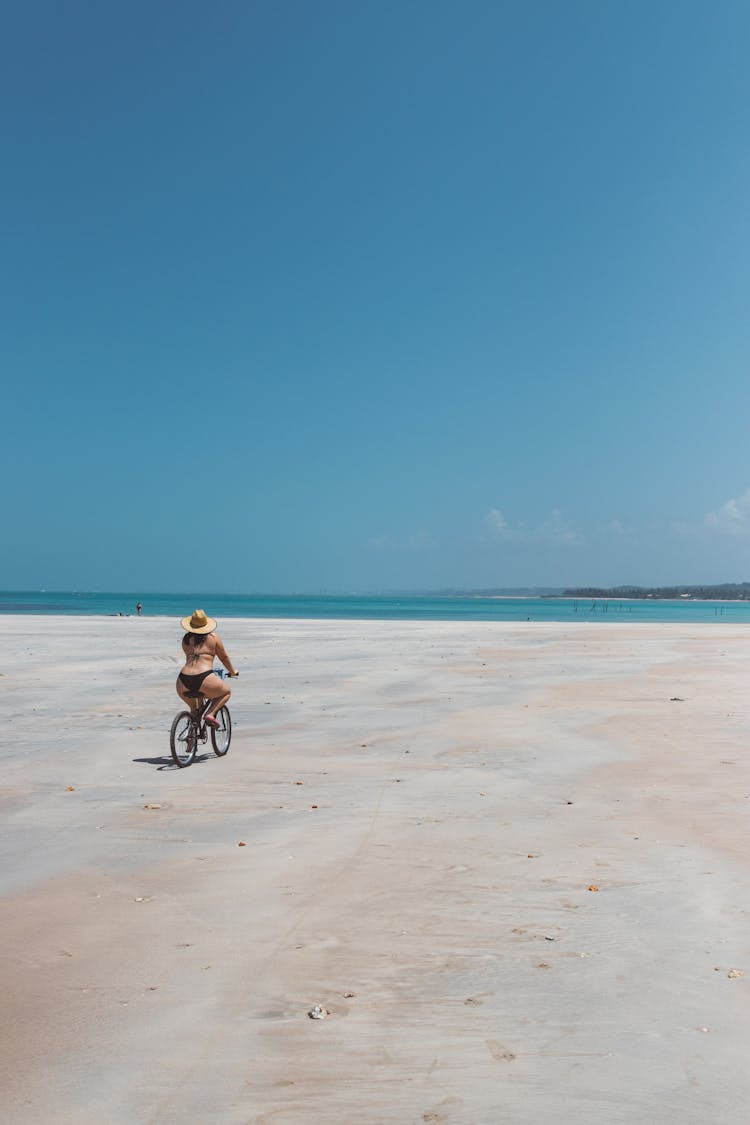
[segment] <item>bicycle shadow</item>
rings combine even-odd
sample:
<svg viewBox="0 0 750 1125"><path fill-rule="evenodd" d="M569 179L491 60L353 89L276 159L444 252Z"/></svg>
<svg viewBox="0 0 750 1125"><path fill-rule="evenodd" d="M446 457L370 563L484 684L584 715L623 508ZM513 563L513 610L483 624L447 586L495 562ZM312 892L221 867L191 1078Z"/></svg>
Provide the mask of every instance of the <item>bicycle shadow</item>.
<svg viewBox="0 0 750 1125"><path fill-rule="evenodd" d="M157 757L145 757L132 759L133 763L154 765L159 770L168 770L179 771L180 769L174 762L171 756L159 756ZM213 755L208 753L204 753L196 756L190 766L202 764L210 760Z"/></svg>

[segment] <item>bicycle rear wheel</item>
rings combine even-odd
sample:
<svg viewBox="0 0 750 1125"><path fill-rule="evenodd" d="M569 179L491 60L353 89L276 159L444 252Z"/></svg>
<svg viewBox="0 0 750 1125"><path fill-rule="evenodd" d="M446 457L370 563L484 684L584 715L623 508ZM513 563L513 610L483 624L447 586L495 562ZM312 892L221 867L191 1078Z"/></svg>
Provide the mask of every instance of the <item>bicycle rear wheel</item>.
<svg viewBox="0 0 750 1125"><path fill-rule="evenodd" d="M214 753L218 756L224 756L228 751L231 739L232 727L231 717L228 709L225 705L216 713L216 718L219 724L218 728L211 727L211 736Z"/></svg>
<svg viewBox="0 0 750 1125"><path fill-rule="evenodd" d="M178 767L183 768L190 765L194 760L197 748L197 731L196 726L189 711L177 713L173 721L170 733L170 747L173 760Z"/></svg>

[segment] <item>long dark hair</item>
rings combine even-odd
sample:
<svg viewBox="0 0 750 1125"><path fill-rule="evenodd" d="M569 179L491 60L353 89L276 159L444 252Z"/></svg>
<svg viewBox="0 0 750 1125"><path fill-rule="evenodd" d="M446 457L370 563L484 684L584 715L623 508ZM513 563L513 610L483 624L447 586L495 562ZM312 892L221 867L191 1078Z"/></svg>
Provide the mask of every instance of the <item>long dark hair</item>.
<svg viewBox="0 0 750 1125"><path fill-rule="evenodd" d="M194 648L198 648L203 641L206 635L204 634L197 634L189 632L186 632L183 638L183 645Z"/></svg>

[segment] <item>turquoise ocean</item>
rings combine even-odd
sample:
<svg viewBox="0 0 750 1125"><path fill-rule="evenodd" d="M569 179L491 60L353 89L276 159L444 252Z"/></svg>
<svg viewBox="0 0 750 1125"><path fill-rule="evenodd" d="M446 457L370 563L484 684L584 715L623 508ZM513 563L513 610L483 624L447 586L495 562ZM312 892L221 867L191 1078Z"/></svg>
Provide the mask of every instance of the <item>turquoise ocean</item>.
<svg viewBox="0 0 750 1125"><path fill-rule="evenodd" d="M171 594L56 592L0 592L0 614L103 615L135 615L138 600L143 604L143 615L179 618L200 607L216 618L264 618L370 620L542 621L671 622L723 621L750 624L750 601L634 600L545 597L504 597L417 595L320 595L312 596L236 595L201 593Z"/></svg>

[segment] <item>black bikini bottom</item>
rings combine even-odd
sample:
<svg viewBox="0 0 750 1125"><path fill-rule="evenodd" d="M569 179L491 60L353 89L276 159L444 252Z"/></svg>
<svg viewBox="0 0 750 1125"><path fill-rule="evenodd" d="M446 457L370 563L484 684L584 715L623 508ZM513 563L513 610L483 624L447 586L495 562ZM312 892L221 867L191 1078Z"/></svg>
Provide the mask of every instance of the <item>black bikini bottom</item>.
<svg viewBox="0 0 750 1125"><path fill-rule="evenodd" d="M203 673L193 675L180 672L179 679L187 689L186 695L189 697L196 697L200 695L200 689L203 682L207 676L213 674L213 668Z"/></svg>

